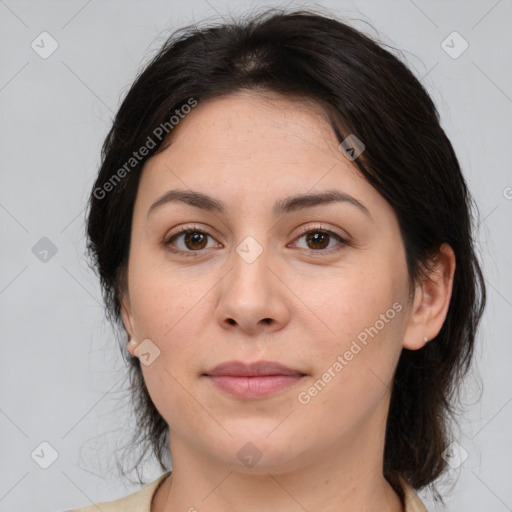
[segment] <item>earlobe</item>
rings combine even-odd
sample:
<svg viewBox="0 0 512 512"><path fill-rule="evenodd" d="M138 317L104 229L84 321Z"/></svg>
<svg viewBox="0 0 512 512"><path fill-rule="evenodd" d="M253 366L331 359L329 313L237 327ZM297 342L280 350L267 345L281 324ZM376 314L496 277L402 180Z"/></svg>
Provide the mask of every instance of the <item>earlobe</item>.
<svg viewBox="0 0 512 512"><path fill-rule="evenodd" d="M444 242L430 264L430 268L416 288L412 308L404 336L403 347L412 350L417 350L421 348L428 342L437 336L446 318L451 298L455 268L455 256L452 248Z"/></svg>
<svg viewBox="0 0 512 512"><path fill-rule="evenodd" d="M135 353L135 349L137 348L138 343L133 337L128 343L127 345L127 349L130 354L135 357L137 357Z"/></svg>
<svg viewBox="0 0 512 512"><path fill-rule="evenodd" d="M129 299L124 295L121 301L121 308L123 324L128 335L130 340L127 346L128 351L131 355L135 355L134 351L138 343L137 343L135 335L135 330L133 324L133 318L131 312L131 308L129 303Z"/></svg>

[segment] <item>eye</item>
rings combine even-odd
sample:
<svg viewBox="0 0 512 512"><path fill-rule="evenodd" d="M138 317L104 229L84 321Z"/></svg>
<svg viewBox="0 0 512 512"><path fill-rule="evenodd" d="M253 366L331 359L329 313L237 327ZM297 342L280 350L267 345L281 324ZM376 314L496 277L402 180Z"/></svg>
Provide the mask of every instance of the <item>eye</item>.
<svg viewBox="0 0 512 512"><path fill-rule="evenodd" d="M191 253L200 253L202 249L208 248L207 245L207 241L208 237L212 237L206 232L193 226L186 226L180 228L177 233L173 235L164 242L164 245L169 248L172 252ZM195 256L200 254L185 254L188 256ZM174 245L176 241L180 241L182 245L178 244Z"/></svg>
<svg viewBox="0 0 512 512"><path fill-rule="evenodd" d="M320 226L315 228L310 228L303 232L297 239L298 240L305 239L306 246L305 249L311 252L334 252L341 249L347 244L346 240L336 233ZM331 251L332 247L331 242L333 242L333 238L338 240L340 242L335 250L336 251Z"/></svg>
<svg viewBox="0 0 512 512"><path fill-rule="evenodd" d="M163 242L164 246L174 253L180 253L186 256L199 256L203 250L208 248L208 238L212 238L210 234L201 229L194 226L183 226L178 231ZM296 240L300 240L304 238L307 246L303 248L312 253L328 253L335 252L343 248L348 242L338 234L332 231L319 226L314 228L305 229ZM334 251L332 244L334 238L341 242L334 246Z"/></svg>

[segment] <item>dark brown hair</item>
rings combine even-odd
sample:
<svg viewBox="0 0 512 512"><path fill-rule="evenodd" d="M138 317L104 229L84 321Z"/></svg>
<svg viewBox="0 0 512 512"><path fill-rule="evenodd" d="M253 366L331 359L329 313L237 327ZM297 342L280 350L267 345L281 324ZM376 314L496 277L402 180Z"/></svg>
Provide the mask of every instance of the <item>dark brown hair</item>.
<svg viewBox="0 0 512 512"><path fill-rule="evenodd" d="M392 206L398 219L404 244L411 286L422 276L421 269L427 267L442 243L447 242L457 256L452 295L447 317L437 337L417 352L403 349L395 375L387 424L383 473L401 495L400 478L408 480L416 490L433 483L447 466L441 455L450 441L450 427L456 404L455 394L471 363L477 328L485 305L485 286L472 239L472 210L474 206L452 145L440 125L438 111L423 86L397 57L367 36L334 18L310 11L270 10L228 23L186 27L173 33L135 80L120 107L102 149L102 164L90 198L87 233L89 253L100 277L109 318L122 329L120 300L125 282L134 202L144 162L169 144L170 136L159 141L144 157L126 167L135 150L147 144L148 139L181 108L192 98L198 102L243 90L267 91L314 101L324 109L340 142L353 133L365 144L366 150L354 162L361 174ZM138 425L133 445L142 447L138 464L152 450L164 470L168 449L168 426L150 399L137 358L129 358L130 382Z"/></svg>

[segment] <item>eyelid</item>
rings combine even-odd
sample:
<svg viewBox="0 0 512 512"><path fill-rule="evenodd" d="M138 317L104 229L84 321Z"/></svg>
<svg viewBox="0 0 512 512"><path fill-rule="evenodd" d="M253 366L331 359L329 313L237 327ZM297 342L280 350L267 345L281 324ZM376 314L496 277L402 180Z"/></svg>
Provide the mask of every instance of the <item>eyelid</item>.
<svg viewBox="0 0 512 512"><path fill-rule="evenodd" d="M163 246L168 246L172 240L185 233L189 232L198 232L213 238L215 237L207 230L210 229L203 228L195 224L190 225L183 225L179 227L176 231L169 235L165 235L162 242ZM185 251L188 252L195 252L193 251ZM183 251L178 250L179 253Z"/></svg>
<svg viewBox="0 0 512 512"><path fill-rule="evenodd" d="M348 237L339 233L332 228L326 226L320 223L316 225L311 226L310 224L300 227L298 235L299 237L308 232L317 230L326 232L330 234L333 234L337 236L341 239L346 242Z"/></svg>

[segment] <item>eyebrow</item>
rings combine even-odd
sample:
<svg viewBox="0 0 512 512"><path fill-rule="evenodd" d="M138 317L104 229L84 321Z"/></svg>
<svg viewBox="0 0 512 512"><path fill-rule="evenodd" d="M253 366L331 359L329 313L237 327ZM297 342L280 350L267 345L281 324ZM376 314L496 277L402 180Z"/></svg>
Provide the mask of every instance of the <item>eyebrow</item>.
<svg viewBox="0 0 512 512"><path fill-rule="evenodd" d="M277 201L274 206L272 212L274 216L286 214L304 209L337 202L347 203L356 207L372 220L373 219L367 207L355 198L350 195L337 190L329 190L324 192L293 195ZM194 207L208 211L217 212L224 214L226 210L225 204L219 200L200 192L188 190L170 190L158 199L149 207L147 215L162 205L173 202L181 202Z"/></svg>

